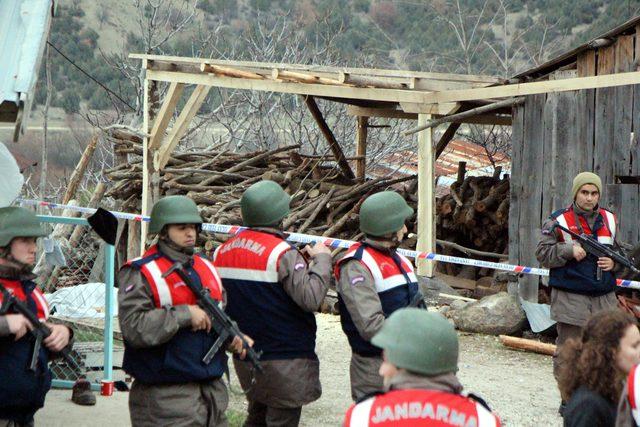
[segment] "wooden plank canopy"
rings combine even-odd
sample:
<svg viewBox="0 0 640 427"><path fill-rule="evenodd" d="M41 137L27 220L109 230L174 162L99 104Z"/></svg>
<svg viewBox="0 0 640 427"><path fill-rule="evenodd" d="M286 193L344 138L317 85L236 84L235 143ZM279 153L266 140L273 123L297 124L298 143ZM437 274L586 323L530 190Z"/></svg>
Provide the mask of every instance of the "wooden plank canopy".
<svg viewBox="0 0 640 427"><path fill-rule="evenodd" d="M501 125L511 125L510 100L500 104L501 99L530 95L640 84L640 72L629 72L612 75L591 75L553 80L514 84L493 76L471 75L394 70L273 63L133 54L129 58L141 59L146 72L145 85L145 113L144 134L151 132L151 139L144 139L143 196L143 215L149 215L155 182L152 176L165 166L169 156L184 134L211 87L277 92L302 96L324 135L344 175L351 179L364 179L364 159L356 163L356 174L353 173L346 157L313 98L348 104L347 113L357 117L353 124L357 127L357 154L361 156L366 152L366 129L369 117L417 120L421 126L448 123L448 129L435 147L433 143L433 126L417 135L419 156L418 173L418 250L435 251L434 178L434 162L462 122ZM164 102L155 121L151 120L149 97L151 93L149 86L158 82L170 83L169 95ZM183 87L188 84L196 86L196 90L171 129L167 131ZM433 274L433 262L418 262L418 273L429 276ZM536 117L530 116L526 122L527 129L534 126ZM454 115L472 109L473 113ZM491 103L494 107L478 108ZM143 224L142 239L144 243L145 232Z"/></svg>

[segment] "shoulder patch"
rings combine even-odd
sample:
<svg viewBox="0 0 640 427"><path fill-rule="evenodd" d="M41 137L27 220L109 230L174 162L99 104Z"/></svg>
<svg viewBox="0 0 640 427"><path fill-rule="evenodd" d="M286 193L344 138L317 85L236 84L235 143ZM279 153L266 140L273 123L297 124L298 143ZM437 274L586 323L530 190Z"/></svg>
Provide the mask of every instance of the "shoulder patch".
<svg viewBox="0 0 640 427"><path fill-rule="evenodd" d="M357 285L357 284L365 281L365 280L364 276L357 276L352 279L351 280L351 285Z"/></svg>

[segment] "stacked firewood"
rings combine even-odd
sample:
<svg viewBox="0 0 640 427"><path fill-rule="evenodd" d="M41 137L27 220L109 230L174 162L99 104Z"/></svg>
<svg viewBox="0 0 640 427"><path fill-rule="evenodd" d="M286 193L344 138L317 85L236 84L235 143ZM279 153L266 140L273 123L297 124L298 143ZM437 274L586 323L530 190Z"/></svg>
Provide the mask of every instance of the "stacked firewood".
<svg viewBox="0 0 640 427"><path fill-rule="evenodd" d="M191 197L198 205L206 222L237 225L242 223L239 203L242 194L250 185L263 179L275 180L292 196L291 213L283 223L287 231L358 240L361 236L358 225L359 208L368 195L387 189L397 190L413 208L417 208L417 180L415 176L393 177L381 177L360 182L352 182L345 178L331 157L300 154L298 145L273 150L248 153L237 153L219 150L193 151L173 154L164 170L156 178L162 195L182 194ZM438 252L458 256L466 256L497 261L506 252L508 239L509 177L499 178L500 170L492 177L466 177L462 167L457 181L452 184L450 194L438 199L436 204ZM108 195L120 201L122 211L139 212L142 181L142 146L138 141L115 140L116 154L133 154L130 159L105 173L114 183ZM438 267L448 274L474 280L489 273L450 264L443 264ZM413 250L416 244L417 223L415 214L408 222L409 236L402 246ZM225 236L216 236L217 241L225 240Z"/></svg>
<svg viewBox="0 0 640 427"><path fill-rule="evenodd" d="M236 153L224 151L196 151L173 154L166 167L160 172L159 183L162 195L182 194L190 196L198 205L206 222L226 224L241 224L239 201L243 192L252 184L263 179L269 179L279 183L292 197L291 214L284 220L284 226L288 231L351 239L359 239L358 214L360 205L368 195L390 188L404 189L403 182L413 182L415 188L416 176L398 178L386 177L378 178L359 183L352 183L347 180L329 157L305 155L298 152L299 146L294 145L273 150L248 153ZM107 171L106 175L114 184L107 195L121 201L123 210L138 211L142 184L142 159L138 156ZM118 141L115 146L116 153L142 154L142 147L133 141Z"/></svg>
<svg viewBox="0 0 640 427"><path fill-rule="evenodd" d="M474 176L464 177L464 168L461 168L458 178L450 187L450 193L438 199L436 206L437 218L436 222L438 239L448 242L452 242L462 247L474 249L474 253L467 253L481 259L489 259L495 261L501 259L507 259L508 241L509 193L509 178L507 174L503 178L499 177L501 171L498 167L494 176ZM455 245L444 245L442 253L456 255L465 253L458 250ZM448 274L458 275L463 268L448 264L443 269Z"/></svg>

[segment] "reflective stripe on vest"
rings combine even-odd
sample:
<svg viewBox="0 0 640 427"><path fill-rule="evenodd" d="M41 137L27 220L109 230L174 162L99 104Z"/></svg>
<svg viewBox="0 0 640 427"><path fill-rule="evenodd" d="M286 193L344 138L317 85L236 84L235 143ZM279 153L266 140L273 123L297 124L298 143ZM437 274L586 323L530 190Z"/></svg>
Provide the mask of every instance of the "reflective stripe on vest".
<svg viewBox="0 0 640 427"><path fill-rule="evenodd" d="M161 276L171 268L173 263L167 256L160 256L142 265L139 269L146 279L152 291L154 302L157 308L168 306L183 305L183 304L192 305L197 303L197 298L182 280L178 274L174 272L165 278ZM215 268L211 262L199 256L193 257L193 268L198 275L203 286L209 289L211 297L218 301L222 299L222 289L221 280ZM157 246L153 245L141 258L149 257L158 253Z"/></svg>
<svg viewBox="0 0 640 427"><path fill-rule="evenodd" d="M278 283L278 267L280 258L284 253L292 248L290 244L278 237L270 234L252 230L245 230L216 249L213 257L216 268L222 279L243 280L254 282L271 283ZM243 268L237 268L237 260L239 256L243 257ZM243 255L242 252L250 252Z"/></svg>
<svg viewBox="0 0 640 427"><path fill-rule="evenodd" d="M31 293L31 296L36 305L37 311L37 317L42 321L48 320L50 309L45 297L36 285ZM21 281L15 280L9 280L0 278L0 283L13 295L19 300L23 302L27 302L27 298ZM4 300L2 294L0 294L0 306Z"/></svg>
<svg viewBox="0 0 640 427"><path fill-rule="evenodd" d="M614 244L616 229L616 219L614 214L606 210L601 208L599 212L603 219L603 226L599 228L596 233L598 241L603 244L610 245ZM555 218L558 223L576 233L580 234L581 232L580 228L576 222L576 215L574 214L573 207L570 207L557 217ZM581 226L585 234L592 235L592 232L585 218L577 214ZM569 234L559 229L559 233L558 237L560 242L571 243L573 240Z"/></svg>
<svg viewBox="0 0 640 427"><path fill-rule="evenodd" d="M362 252L362 257L360 261L367 267L373 278L377 293L381 293L399 286L407 285L407 280L391 257L380 252L365 246ZM418 281L411 263L407 258L400 254L397 254L401 261L402 268L404 269L411 283L417 283ZM357 243L349 248L347 252L339 262L339 264L349 259L354 257L355 253L363 244ZM336 267L336 275L339 280L339 265Z"/></svg>
<svg viewBox="0 0 640 427"><path fill-rule="evenodd" d="M500 427L500 422L498 418L478 402L464 396L431 390L397 390L370 398L350 408L346 415L344 426L349 427L390 426L459 426Z"/></svg>
<svg viewBox="0 0 640 427"><path fill-rule="evenodd" d="M638 392L640 389L640 370L638 369L638 365L633 367L628 376L627 383L627 393L628 401L631 407L633 419L635 420L636 425L640 425L640 413L639 409L640 405L640 396Z"/></svg>

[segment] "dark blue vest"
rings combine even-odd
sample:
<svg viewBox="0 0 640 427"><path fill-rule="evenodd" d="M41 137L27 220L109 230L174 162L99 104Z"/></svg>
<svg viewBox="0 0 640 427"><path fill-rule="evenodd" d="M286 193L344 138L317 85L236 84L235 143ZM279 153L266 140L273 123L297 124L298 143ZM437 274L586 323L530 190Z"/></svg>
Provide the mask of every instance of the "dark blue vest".
<svg viewBox="0 0 640 427"><path fill-rule="evenodd" d="M51 372L48 366L49 360L49 353L45 346L42 346L39 354L36 372L32 372L28 369L33 349L34 339L32 335L28 333L18 341L14 341L13 336L0 338L0 419L6 419L15 421L19 423L27 423L31 422L36 411L44 406L45 396L51 386ZM22 285L27 299L27 305L33 312L37 313L36 304L31 294L36 285L31 281L23 281Z"/></svg>
<svg viewBox="0 0 640 427"><path fill-rule="evenodd" d="M347 337L353 352L361 356L368 357L380 357L383 350L363 338L358 331L346 306L340 294L339 293L338 298L340 317L342 328ZM418 291L418 283L412 281L407 277L406 284L394 287L390 289L378 293L382 308L385 318L389 317L396 310L409 306L413 298ZM365 245L359 247L351 259L361 260Z"/></svg>
<svg viewBox="0 0 640 427"><path fill-rule="evenodd" d="M261 360L272 360L302 358L317 359L315 351L316 322L313 314L302 310L285 291L281 284L232 279L227 279L223 277L222 281L227 293L227 305L226 310L230 317L236 321L240 329L254 340L254 349L262 352Z"/></svg>
<svg viewBox="0 0 640 427"><path fill-rule="evenodd" d="M123 369L141 383L150 384L172 384L204 381L219 378L226 372L227 360L224 346L214 357L209 364L205 364L202 359L217 339L217 335L213 332L200 331L194 332L189 328L181 328L172 339L165 343L154 347L136 348L124 341L125 349L123 363ZM163 254L156 254L130 263L134 268L138 268ZM188 268L187 273L198 285L199 278L195 270Z"/></svg>
<svg viewBox="0 0 640 427"><path fill-rule="evenodd" d="M301 358L318 359L315 350L316 324L314 314L303 310L286 292L278 281L277 260L280 255L291 249L281 237L267 232L252 230L247 230L225 243L216 253L214 262L227 293L227 305L226 310L230 317L236 321L240 329L254 340L254 350L262 351L261 360L275 360ZM244 239L263 249L256 251L234 247Z"/></svg>
<svg viewBox="0 0 640 427"><path fill-rule="evenodd" d="M589 254L582 260L578 261L572 258L563 267L550 268L549 281L549 286L574 293L592 296L601 296L616 290L616 278L611 271L606 272L602 270L600 280L597 279L597 257ZM598 214L592 232L594 236L600 228L605 226L602 216ZM563 209L552 213L551 218L555 220L558 216L564 213L567 209Z"/></svg>

